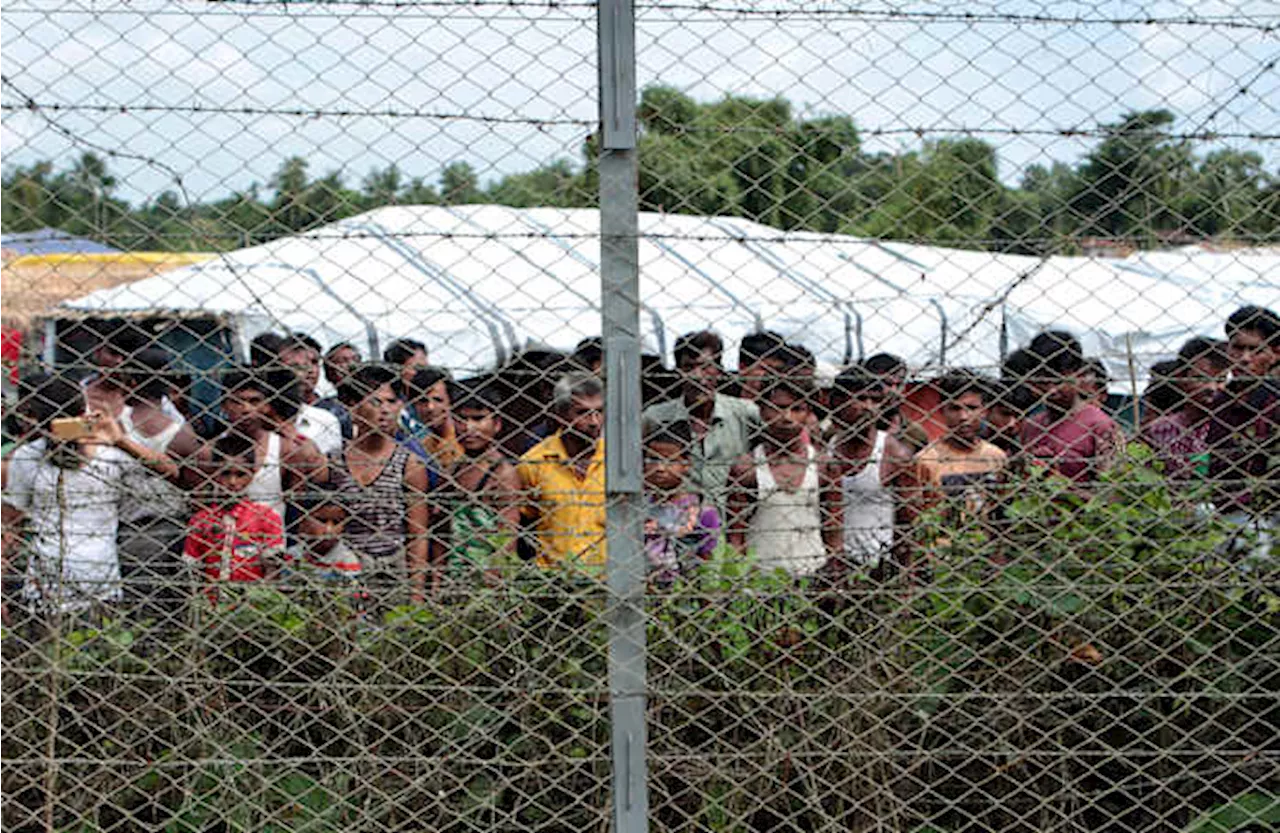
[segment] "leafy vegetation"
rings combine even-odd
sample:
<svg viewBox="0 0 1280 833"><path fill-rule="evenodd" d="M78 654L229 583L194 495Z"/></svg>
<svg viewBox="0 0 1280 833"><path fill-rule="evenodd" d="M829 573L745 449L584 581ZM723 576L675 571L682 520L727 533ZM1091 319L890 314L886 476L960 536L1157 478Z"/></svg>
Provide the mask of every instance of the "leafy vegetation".
<svg viewBox="0 0 1280 833"><path fill-rule="evenodd" d="M1099 142L1075 166L1061 162L1027 167L1016 189L1002 184L995 146L975 137L927 139L920 148L891 153L866 151L854 120L845 114L801 119L787 100L731 96L702 104L670 86L646 88L638 108L641 210L739 216L775 227L1026 253L1073 253L1090 237L1142 248L1193 239L1271 243L1280 238L1280 174L1266 170L1260 153L1223 147L1198 155L1187 138L1175 135L1174 115L1164 110L1130 112L1102 128ZM54 226L129 250L226 250L262 242L386 205L493 203L514 206L590 207L596 202L595 138L585 141L580 163L558 158L527 172L507 175L485 185L468 161L447 163L434 183L392 165L368 172L354 188L339 170L315 176L304 157L286 158L269 181L213 201L189 204L178 191L167 191L135 208L117 196L119 182L102 158L88 153L59 170L52 160L6 169L3 179L3 229L11 232Z"/></svg>
<svg viewBox="0 0 1280 833"><path fill-rule="evenodd" d="M799 588L723 548L691 579L647 596L651 823L654 830L870 829L954 831L1133 830L1243 831L1267 829L1276 808L1274 752L1280 726L1280 561L1248 560L1229 549L1233 528L1169 487L1137 449L1093 497L1040 477L1007 499L986 536L951 528L926 580L852 578L840 585ZM135 627L122 620L51 633L31 643L13 629L5 637L4 825L11 830L320 831L379 829L582 831L607 828L609 778L606 600L601 589L527 569L498 586L461 589L424 606L391 610L375 623L355 617L345 591L316 581L234 588L213 608L196 594L182 627Z"/></svg>

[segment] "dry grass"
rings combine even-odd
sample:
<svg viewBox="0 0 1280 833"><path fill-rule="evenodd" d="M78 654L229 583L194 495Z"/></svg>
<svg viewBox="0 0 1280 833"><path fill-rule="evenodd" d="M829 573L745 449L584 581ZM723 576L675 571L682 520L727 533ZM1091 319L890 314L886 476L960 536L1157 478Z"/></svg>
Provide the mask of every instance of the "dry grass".
<svg viewBox="0 0 1280 833"><path fill-rule="evenodd" d="M21 328L27 326L35 318L47 313L63 301L77 298L98 290L135 282L186 265L207 259L209 255L194 253L133 253L120 255L84 255L28 256L8 260L0 271L0 295L3 299L3 326Z"/></svg>

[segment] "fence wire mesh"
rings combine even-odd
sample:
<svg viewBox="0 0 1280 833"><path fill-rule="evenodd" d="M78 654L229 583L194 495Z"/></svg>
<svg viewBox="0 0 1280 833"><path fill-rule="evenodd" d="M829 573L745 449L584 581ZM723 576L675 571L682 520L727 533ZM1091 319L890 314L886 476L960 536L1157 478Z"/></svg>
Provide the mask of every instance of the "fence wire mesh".
<svg viewBox="0 0 1280 833"><path fill-rule="evenodd" d="M1280 11L1270 2L592 2L588 0L12 1L3 17L4 444L3 827L37 831L622 830L1163 831L1241 833L1280 826L1280 574L1274 545L1280 357ZM616 578L643 558L644 593L633 599ZM626 700L641 703L642 725L624 725Z"/></svg>

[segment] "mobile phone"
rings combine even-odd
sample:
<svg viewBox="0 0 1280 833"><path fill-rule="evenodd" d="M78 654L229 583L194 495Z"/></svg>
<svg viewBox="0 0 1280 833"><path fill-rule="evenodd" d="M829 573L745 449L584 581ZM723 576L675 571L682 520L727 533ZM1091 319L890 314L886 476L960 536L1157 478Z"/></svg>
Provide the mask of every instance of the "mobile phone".
<svg viewBox="0 0 1280 833"><path fill-rule="evenodd" d="M84 417L56 418L50 424L50 432L54 438L65 441L72 441L91 437L94 433L92 423Z"/></svg>

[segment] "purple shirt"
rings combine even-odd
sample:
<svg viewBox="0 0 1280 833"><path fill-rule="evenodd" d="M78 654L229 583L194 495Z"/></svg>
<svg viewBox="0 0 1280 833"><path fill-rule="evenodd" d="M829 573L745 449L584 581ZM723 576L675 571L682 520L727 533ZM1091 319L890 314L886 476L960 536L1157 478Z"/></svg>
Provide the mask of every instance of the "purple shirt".
<svg viewBox="0 0 1280 833"><path fill-rule="evenodd" d="M1024 447L1031 456L1048 464L1058 473L1077 482L1087 482L1095 479L1099 468L1099 458L1109 458L1117 444L1118 430L1113 420L1096 405L1086 404L1056 419L1048 409L1035 414L1025 422L1023 432Z"/></svg>
<svg viewBox="0 0 1280 833"><path fill-rule="evenodd" d="M721 524L717 510L712 505L704 505L699 495L690 493L679 496L668 502L658 502L649 498L645 523L645 549L650 571L659 583L669 583L700 560L707 558L715 548Z"/></svg>
<svg viewBox="0 0 1280 833"><path fill-rule="evenodd" d="M1208 438L1210 425L1208 420L1202 420L1196 425L1191 424L1185 412L1177 411L1157 418L1146 425L1142 432L1142 440L1155 451L1164 466L1165 473L1170 479L1179 480L1202 479L1208 476L1209 447Z"/></svg>

